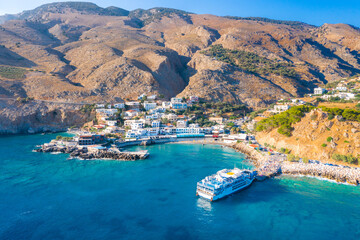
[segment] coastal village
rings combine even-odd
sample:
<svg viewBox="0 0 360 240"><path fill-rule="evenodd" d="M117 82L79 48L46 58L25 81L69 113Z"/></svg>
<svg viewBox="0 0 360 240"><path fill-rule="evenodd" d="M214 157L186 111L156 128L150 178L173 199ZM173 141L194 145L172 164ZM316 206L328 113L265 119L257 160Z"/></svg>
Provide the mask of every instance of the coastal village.
<svg viewBox="0 0 360 240"><path fill-rule="evenodd" d="M286 154L273 146L263 146L256 141L254 131L258 122L269 117L286 111L295 106L310 105L321 102L358 103L359 99L360 85L357 78L354 83L341 81L329 88L315 88L313 93L304 98L282 99L273 104L269 108L253 112L248 111L244 106L236 107L235 111L229 109L230 113L239 113L228 115L227 111L213 112L201 112L202 118L199 118L196 109L204 110L199 106L205 106L205 111L214 106L195 96L184 98L171 97L170 101L162 100L162 96L141 94L137 100L112 103L99 103L84 107L85 111L95 111L95 119L80 128L72 128L68 131L76 135L72 137L58 137L50 142L41 146L37 151L42 152L57 152L70 153L70 157L77 157L85 159L105 159L136 160L148 158L149 154L146 150L135 152L126 151L127 146L156 144L161 143L178 142L208 144L219 144L231 147L247 154L249 158L255 160L259 174L259 178L275 176L281 173L307 175L329 178L341 182L345 182L357 185L360 181L360 168L352 168L335 164L322 163L316 159L289 159L291 155Z"/></svg>

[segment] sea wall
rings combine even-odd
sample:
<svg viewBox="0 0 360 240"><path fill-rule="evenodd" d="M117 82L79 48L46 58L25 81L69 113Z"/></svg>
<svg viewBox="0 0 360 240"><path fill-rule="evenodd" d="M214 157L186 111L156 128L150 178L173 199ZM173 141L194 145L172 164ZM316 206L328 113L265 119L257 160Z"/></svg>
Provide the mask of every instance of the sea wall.
<svg viewBox="0 0 360 240"><path fill-rule="evenodd" d="M299 163L283 162L281 167L281 171L283 174L298 175L303 175L315 177L325 178L339 182L352 184L356 185L360 184L360 170L356 168L345 167L343 166L332 166L323 164L305 163Z"/></svg>
<svg viewBox="0 0 360 240"><path fill-rule="evenodd" d="M290 162L285 160L283 156L277 156L275 155L267 156L263 154L243 143L237 143L231 146L235 149L245 154L246 154L249 159L254 160L254 163L257 168L259 172L266 170L269 172L268 176L272 176L280 174L298 175L302 175L321 178L324 178L337 181L338 182L351 184L356 185L360 184L360 169L356 168L338 165L332 165L320 163L310 163Z"/></svg>

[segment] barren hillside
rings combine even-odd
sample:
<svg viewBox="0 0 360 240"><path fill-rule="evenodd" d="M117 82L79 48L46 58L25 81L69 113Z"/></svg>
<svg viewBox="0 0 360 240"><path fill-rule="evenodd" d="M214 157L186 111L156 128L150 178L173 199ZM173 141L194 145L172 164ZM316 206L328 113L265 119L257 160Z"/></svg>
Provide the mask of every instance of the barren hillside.
<svg viewBox="0 0 360 240"><path fill-rule="evenodd" d="M77 102L117 101L121 99L132 99L143 93L162 94L166 97L195 95L208 100L244 103L251 107L262 107L278 99L291 96L299 96L311 91L316 85L346 77L360 72L359 61L360 32L357 28L344 24L332 25L328 24L318 27L299 22L280 21L261 18L222 17L211 15L198 15L174 9L156 8L147 10L139 9L130 12L117 7L101 8L92 3L76 2L46 4L30 11L0 17L0 98L31 97L37 99ZM211 53L214 46L221 46L223 52Z"/></svg>

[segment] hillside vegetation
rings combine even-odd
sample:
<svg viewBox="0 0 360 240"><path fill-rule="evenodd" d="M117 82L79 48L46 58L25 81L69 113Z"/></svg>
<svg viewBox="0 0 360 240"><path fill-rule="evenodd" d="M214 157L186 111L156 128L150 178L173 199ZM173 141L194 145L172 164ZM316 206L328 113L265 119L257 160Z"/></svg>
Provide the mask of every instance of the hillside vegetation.
<svg viewBox="0 0 360 240"><path fill-rule="evenodd" d="M0 76L4 78L11 79L21 79L25 78L25 74L27 73L27 70L25 69L15 67L5 66L0 66Z"/></svg>
<svg viewBox="0 0 360 240"><path fill-rule="evenodd" d="M272 60L267 59L256 54L251 52L227 49L220 45L212 45L209 49L201 52L201 53L214 58L217 60L222 61L227 63L238 67L245 71L262 75L273 74L290 77L296 77L297 75L295 71L290 64L284 63L279 63Z"/></svg>
<svg viewBox="0 0 360 240"><path fill-rule="evenodd" d="M256 124L256 131L269 131L275 128L278 128L277 132L286 136L290 137L293 130L293 124L298 122L305 116L305 112L306 114L316 107L306 105L303 105L299 106L293 107L286 111L281 113L262 120Z"/></svg>

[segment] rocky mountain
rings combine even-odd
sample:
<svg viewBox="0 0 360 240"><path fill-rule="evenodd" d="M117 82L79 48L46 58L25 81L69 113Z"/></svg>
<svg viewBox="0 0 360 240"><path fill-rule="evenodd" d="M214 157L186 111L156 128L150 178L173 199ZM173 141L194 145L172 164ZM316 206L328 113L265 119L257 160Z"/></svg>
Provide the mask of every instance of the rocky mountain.
<svg viewBox="0 0 360 240"><path fill-rule="evenodd" d="M0 16L0 98L30 97L35 99L56 101L81 102L117 101L121 99L132 99L143 93L154 94L162 94L166 97L196 95L207 100L244 103L253 108L264 106L284 97L299 96L309 92L317 85L353 75L360 72L359 38L360 32L356 27L344 24L325 24L319 27L299 22L281 21L262 18L221 17L212 15L200 15L174 9L158 8L129 11L115 7L102 8L92 3L78 2L49 3L32 10L13 15Z"/></svg>

